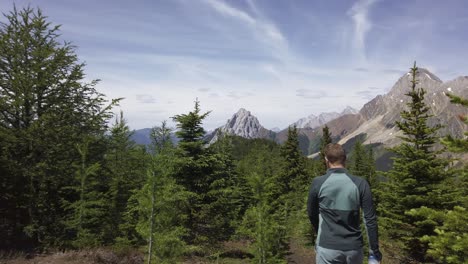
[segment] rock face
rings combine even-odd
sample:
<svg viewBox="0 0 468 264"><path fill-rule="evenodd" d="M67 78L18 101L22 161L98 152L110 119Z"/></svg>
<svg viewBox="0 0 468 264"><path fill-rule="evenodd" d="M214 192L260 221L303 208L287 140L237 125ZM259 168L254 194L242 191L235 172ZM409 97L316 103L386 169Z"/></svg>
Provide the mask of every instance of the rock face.
<svg viewBox="0 0 468 264"><path fill-rule="evenodd" d="M250 139L255 138L274 138L274 132L266 129L261 125L257 118L251 114L251 112L242 108L230 118L225 125L217 129L213 132L211 136L208 136L210 144L214 143L218 138L219 133L224 134L235 135Z"/></svg>
<svg viewBox="0 0 468 264"><path fill-rule="evenodd" d="M301 118L292 125L296 125L297 128L316 128L321 126L332 120L333 120L341 116L349 114L355 114L359 112L355 109L349 106L348 106L340 113L334 112L322 113L317 116L313 114L312 114L307 117Z"/></svg>
<svg viewBox="0 0 468 264"><path fill-rule="evenodd" d="M401 120L400 113L403 109L408 109L407 104L411 100L405 94L411 89L411 73L405 73L395 84L387 94L378 96L363 106L359 112L365 120L358 128L343 136L339 143L344 144L349 140L361 134L367 134L365 144L377 143L381 143L387 146L394 146L402 141L397 137L402 134L395 126L395 121ZM425 97L425 102L430 109L430 114L435 115L428 122L430 126L441 124L445 126L439 131L440 137L449 134L459 137L463 135L464 125L457 117L458 114L467 113L466 108L452 104L446 94L447 92L464 97L468 97L468 77L460 77L444 83L436 76L426 69L420 68L417 75L418 84L415 88L424 88L426 92Z"/></svg>

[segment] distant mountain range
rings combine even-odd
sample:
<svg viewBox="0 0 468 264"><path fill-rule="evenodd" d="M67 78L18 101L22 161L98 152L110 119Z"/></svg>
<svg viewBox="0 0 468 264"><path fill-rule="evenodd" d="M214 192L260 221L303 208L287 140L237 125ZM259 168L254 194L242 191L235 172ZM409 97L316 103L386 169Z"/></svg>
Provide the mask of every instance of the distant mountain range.
<svg viewBox="0 0 468 264"><path fill-rule="evenodd" d="M388 93L384 95L379 95L367 103L358 111L348 106L340 113L323 113L316 115L312 114L291 124L296 126L299 131L300 148L304 154L309 155L315 153L319 147L323 125L328 125L334 141L344 145L349 150L357 139L363 140L365 144L384 147L390 147L402 142L398 137L402 134L395 126L395 121L400 120L400 113L406 106L410 98L405 95L409 90L411 77L410 73L406 73L399 79ZM448 82L444 82L426 69L420 67L417 77L419 81L418 87L422 87L426 90L425 101L434 117L429 120L429 125L441 124L445 126L439 131L441 136L448 134L461 137L466 128L464 124L457 118L459 114L467 114L467 110L460 106L451 104L445 93L449 92L463 97L468 98L468 76L462 76ZM282 130L277 129L271 130L264 128L259 121L251 112L242 108L237 112L224 125L207 134L206 140L211 143L216 141L220 132L240 136L246 138L267 138L282 144L287 138L287 128ZM149 129L135 130L133 138L137 143L144 144L149 143Z"/></svg>
<svg viewBox="0 0 468 264"><path fill-rule="evenodd" d="M302 118L292 124L296 126L298 128L314 128L319 127L326 124L327 123L332 120L347 114L357 114L358 112L359 111L349 106L347 106L341 113L333 112L326 113L322 113L317 116L313 114L312 114L307 117Z"/></svg>

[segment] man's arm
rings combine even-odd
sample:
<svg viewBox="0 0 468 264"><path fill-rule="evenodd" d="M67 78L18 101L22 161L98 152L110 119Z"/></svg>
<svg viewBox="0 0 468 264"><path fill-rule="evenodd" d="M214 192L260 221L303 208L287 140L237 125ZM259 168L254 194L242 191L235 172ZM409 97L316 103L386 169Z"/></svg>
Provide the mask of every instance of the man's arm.
<svg viewBox="0 0 468 264"><path fill-rule="evenodd" d="M307 205L308 216L310 221L314 228L316 233L318 233L319 217L319 208L318 195L319 187L317 183L316 179L314 179L310 187L308 198Z"/></svg>
<svg viewBox="0 0 468 264"><path fill-rule="evenodd" d="M370 187L367 181L363 180L361 186L360 190L361 198L361 206L362 208L369 242L370 252L371 255L375 256L378 261L381 261L382 255L379 250L378 237L378 229L377 218L375 210L373 203Z"/></svg>

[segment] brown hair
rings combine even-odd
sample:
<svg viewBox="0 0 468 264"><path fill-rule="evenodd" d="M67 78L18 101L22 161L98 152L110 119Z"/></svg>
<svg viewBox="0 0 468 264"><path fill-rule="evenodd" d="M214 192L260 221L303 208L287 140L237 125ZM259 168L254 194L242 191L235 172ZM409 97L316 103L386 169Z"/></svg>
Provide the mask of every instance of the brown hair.
<svg viewBox="0 0 468 264"><path fill-rule="evenodd" d="M339 164L344 165L346 160L346 154L344 150L340 144L333 143L329 143L324 149L324 153L327 160L332 164Z"/></svg>

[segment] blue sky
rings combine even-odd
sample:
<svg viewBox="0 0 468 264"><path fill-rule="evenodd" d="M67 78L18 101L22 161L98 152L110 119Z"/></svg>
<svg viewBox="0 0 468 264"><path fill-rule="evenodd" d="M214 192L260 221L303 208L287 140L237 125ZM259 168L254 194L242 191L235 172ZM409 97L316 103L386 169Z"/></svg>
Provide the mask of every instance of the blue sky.
<svg viewBox="0 0 468 264"><path fill-rule="evenodd" d="M345 1L341 0L318 1L228 0L152 0L139 1L107 0L28 0L0 0L0 10L5 13L12 9L14 2L18 8L26 6L40 7L53 23L62 25L62 38L76 45L80 60L86 62L87 79L102 79L96 88L110 98L125 97L120 107L132 128L136 129L154 126L176 114L185 113L192 109L195 98L199 98L203 110L213 110L204 125L208 130L223 125L240 107L249 109L266 128L278 127L283 128L302 117L323 112L340 111L348 105L358 109L376 95L385 93L412 64L415 59L419 66L427 68L444 81L468 74L468 48L468 1L460 0L439 1L435 0L396 1L390 0Z"/></svg>

